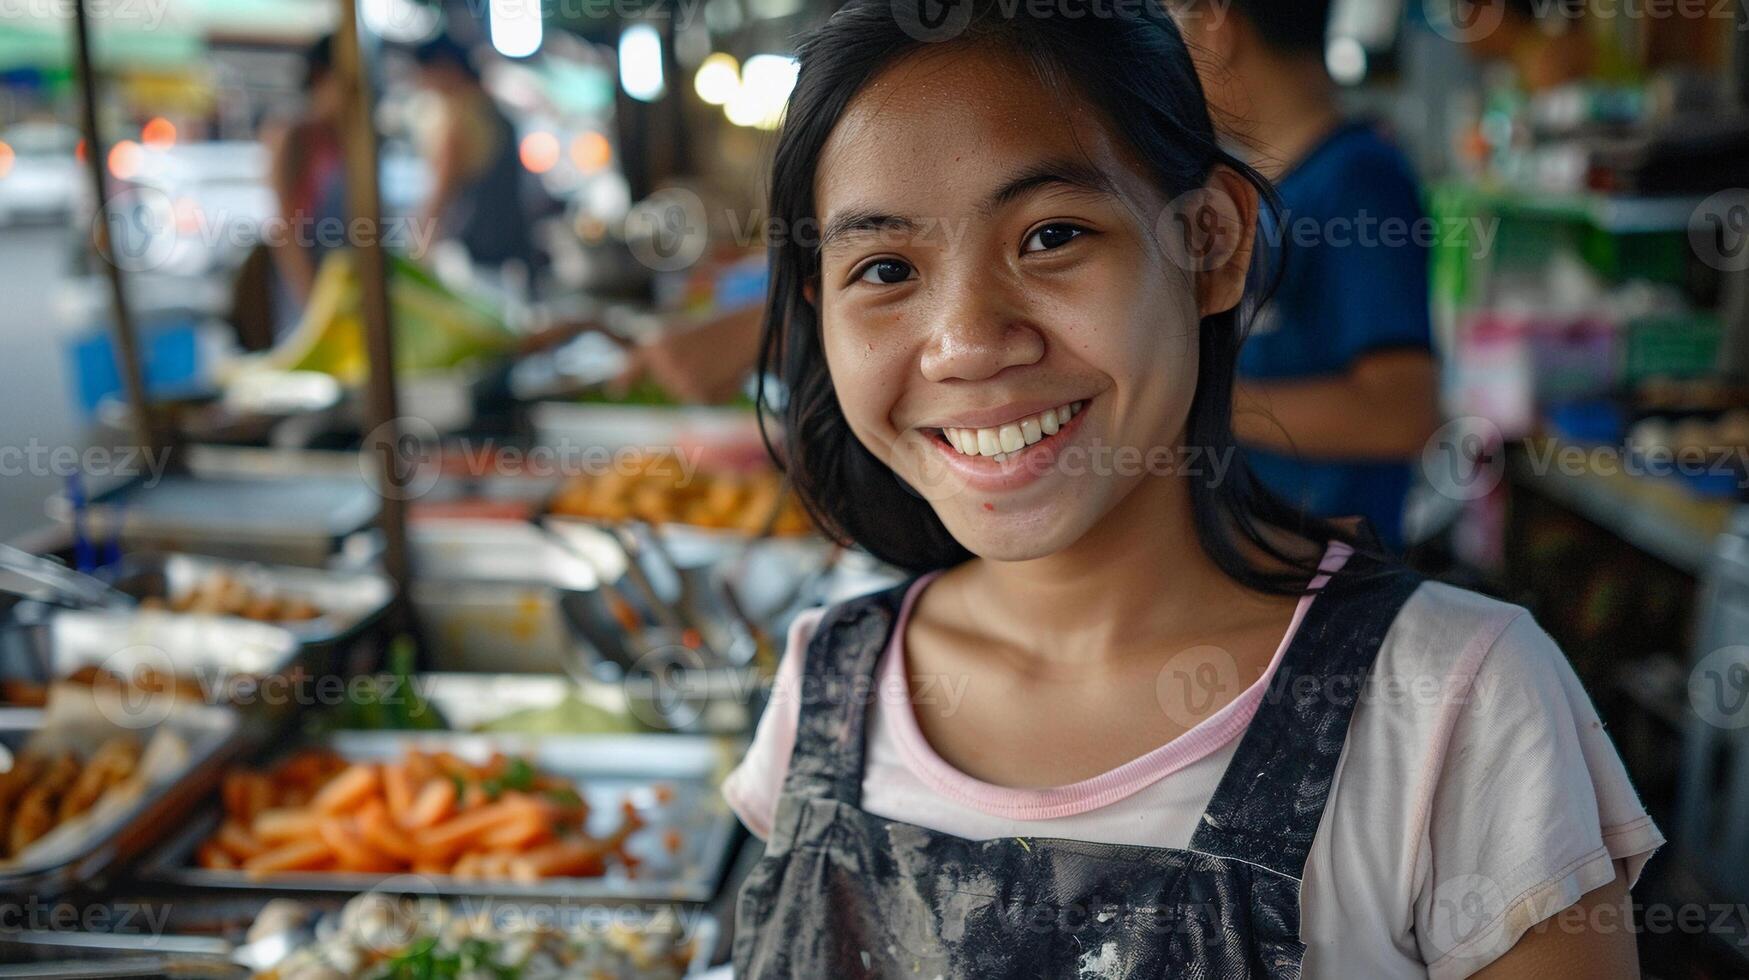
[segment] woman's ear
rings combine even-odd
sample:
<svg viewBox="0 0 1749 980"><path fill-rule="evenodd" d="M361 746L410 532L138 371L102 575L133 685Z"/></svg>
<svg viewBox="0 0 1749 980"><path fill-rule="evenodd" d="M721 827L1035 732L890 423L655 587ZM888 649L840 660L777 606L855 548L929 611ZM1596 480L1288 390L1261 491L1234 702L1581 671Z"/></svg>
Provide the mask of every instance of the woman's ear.
<svg viewBox="0 0 1749 980"><path fill-rule="evenodd" d="M819 307L819 283L817 278L810 278L804 281L802 288L804 300L817 311Z"/></svg>
<svg viewBox="0 0 1749 980"><path fill-rule="evenodd" d="M1178 197L1168 209L1160 229L1171 259L1193 275L1200 317L1231 311L1242 299L1254 249L1259 205L1259 190L1232 168L1217 164L1204 186Z"/></svg>

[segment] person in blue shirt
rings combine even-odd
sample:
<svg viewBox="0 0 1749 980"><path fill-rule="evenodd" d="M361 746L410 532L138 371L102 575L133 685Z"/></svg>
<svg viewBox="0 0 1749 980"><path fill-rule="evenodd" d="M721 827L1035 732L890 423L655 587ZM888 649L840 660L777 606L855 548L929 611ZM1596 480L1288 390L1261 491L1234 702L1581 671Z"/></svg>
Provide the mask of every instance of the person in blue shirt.
<svg viewBox="0 0 1749 980"><path fill-rule="evenodd" d="M1386 547L1401 550L1404 502L1421 452L1439 423L1436 363L1432 355L1427 262L1436 231L1422 210L1417 182L1404 156L1371 127L1344 119L1324 60L1330 0L1175 0L1171 5L1183 26L1219 126L1279 188L1281 211L1263 218L1263 239L1275 257L1278 288L1260 313L1240 358L1235 426L1260 480L1318 517L1366 517Z"/></svg>

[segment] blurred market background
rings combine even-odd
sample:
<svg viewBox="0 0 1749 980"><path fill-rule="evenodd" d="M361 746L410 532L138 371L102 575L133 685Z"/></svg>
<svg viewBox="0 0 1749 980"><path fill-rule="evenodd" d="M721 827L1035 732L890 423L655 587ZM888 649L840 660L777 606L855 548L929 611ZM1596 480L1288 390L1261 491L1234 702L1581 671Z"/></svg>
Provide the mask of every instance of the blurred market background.
<svg viewBox="0 0 1749 980"><path fill-rule="evenodd" d="M353 895L376 891L621 909L660 972L719 957L750 849L712 790L757 714L758 693L795 611L897 580L894 572L814 536L763 453L744 373L714 353L744 340L764 291L763 173L795 71L793 40L834 5L798 0L8 0L0 8L0 533L11 591L0 657L0 744L22 759L34 739L61 738L77 766L115 758L149 776L147 788L19 860L35 836L0 842L0 892L76 912L81 933L16 917L0 924L0 961L101 961L117 972L166 955L242 964ZM1326 60L1349 110L1377 119L1414 162L1438 228L1430 274L1444 425L1421 457L1404 527L1410 560L1428 573L1529 606L1575 662L1670 845L1647 869L1641 946L1648 977L1749 977L1749 349L1749 4L1647 0L1532 4L1528 32L1513 2L1338 0ZM270 808L293 809L356 758L453 779L457 792L587 798L575 840L539 841L497 867L358 867L272 888L245 865L272 842L226 836ZM164 910L169 925L139 934L93 908ZM357 785L361 827L395 788ZM193 683L202 713L151 707ZM295 845L267 870L300 868ZM377 884L392 869L422 884Z"/></svg>

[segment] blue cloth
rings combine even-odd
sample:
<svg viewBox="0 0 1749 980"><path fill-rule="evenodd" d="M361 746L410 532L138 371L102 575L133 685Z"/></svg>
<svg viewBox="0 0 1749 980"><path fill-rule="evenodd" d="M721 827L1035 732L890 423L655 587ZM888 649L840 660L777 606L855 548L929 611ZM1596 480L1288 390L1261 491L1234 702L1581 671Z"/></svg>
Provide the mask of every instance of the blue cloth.
<svg viewBox="0 0 1749 980"><path fill-rule="evenodd" d="M1367 125L1352 122L1339 128L1278 182L1282 213L1263 217L1264 240L1280 264L1280 280L1272 301L1262 310L1240 355L1239 378L1258 382L1299 380L1342 375L1365 354L1390 349L1431 349L1428 261L1435 229L1424 216L1416 180L1404 155ZM1412 476L1410 464L1306 459L1253 448L1248 453L1254 472L1270 488L1317 516L1366 516L1385 545L1395 550L1402 547L1402 512Z"/></svg>

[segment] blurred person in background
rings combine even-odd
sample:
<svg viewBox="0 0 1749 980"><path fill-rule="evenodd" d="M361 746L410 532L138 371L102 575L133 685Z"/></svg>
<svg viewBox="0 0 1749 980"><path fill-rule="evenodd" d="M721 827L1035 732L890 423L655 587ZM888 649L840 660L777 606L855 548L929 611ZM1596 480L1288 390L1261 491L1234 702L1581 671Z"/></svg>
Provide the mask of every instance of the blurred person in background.
<svg viewBox="0 0 1749 980"><path fill-rule="evenodd" d="M270 129L264 136L270 159L270 183L278 203L279 217L288 234L265 244L271 261L274 285L271 296L273 338L282 336L298 323L326 249L339 244L326 229L344 229L347 216L345 165L340 126L346 96L334 69L332 36L317 40L305 53L303 81L304 103L301 113L288 124ZM261 346L246 340L245 347Z"/></svg>
<svg viewBox="0 0 1749 980"><path fill-rule="evenodd" d="M629 364L611 390L625 390L640 381L651 381L676 400L686 403L717 404L729 402L745 391L748 377L756 361L764 309L754 306L698 318L677 318L668 331L628 351Z"/></svg>
<svg viewBox="0 0 1749 980"><path fill-rule="evenodd" d="M1278 287L1258 318L1239 362L1235 425L1260 480L1317 517L1364 516L1387 548L1401 550L1404 506L1416 460L1439 423L1436 363L1432 353L1428 271L1429 241L1417 180L1403 154L1367 124L1344 119L1324 58L1331 0L1170 0L1189 43L1216 120L1225 137L1245 146L1253 164L1277 184L1282 212L1262 216L1266 242L1277 244Z"/></svg>
<svg viewBox="0 0 1749 980"><path fill-rule="evenodd" d="M534 247L522 186L522 171L515 128L484 88L466 49L448 36L441 35L413 49L420 85L435 98L437 109L419 135L422 152L430 168L432 185L418 216L422 228L436 227L436 237L458 240L476 264L497 268L514 259L532 270Z"/></svg>

